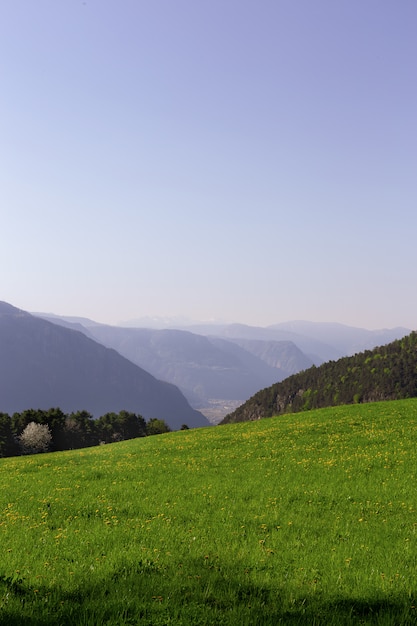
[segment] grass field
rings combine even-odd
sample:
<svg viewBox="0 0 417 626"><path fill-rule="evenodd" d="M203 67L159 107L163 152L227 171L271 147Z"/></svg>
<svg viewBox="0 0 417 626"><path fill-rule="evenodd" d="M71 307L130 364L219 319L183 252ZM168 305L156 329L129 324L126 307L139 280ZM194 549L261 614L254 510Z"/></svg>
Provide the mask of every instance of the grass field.
<svg viewBox="0 0 417 626"><path fill-rule="evenodd" d="M249 423L178 432L83 450L0 460L0 623L6 625L186 625L195 626L305 624L394 624L417 624L417 400L410 400L327 409Z"/></svg>

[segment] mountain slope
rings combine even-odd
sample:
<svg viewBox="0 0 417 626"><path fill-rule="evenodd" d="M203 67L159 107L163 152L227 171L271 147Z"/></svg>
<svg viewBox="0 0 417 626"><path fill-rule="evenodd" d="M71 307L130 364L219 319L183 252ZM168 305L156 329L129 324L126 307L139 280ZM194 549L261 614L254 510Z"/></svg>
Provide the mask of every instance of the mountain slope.
<svg viewBox="0 0 417 626"><path fill-rule="evenodd" d="M295 372L310 366L311 362L292 342L277 342L228 339L211 336L205 336L183 330L116 327L100 324L81 318L63 318L38 314L54 323L77 328L93 339L118 352L159 379L168 381L178 386L192 406L207 415L215 424L228 412L246 400L257 391L285 378Z"/></svg>
<svg viewBox="0 0 417 626"><path fill-rule="evenodd" d="M88 327L88 333L104 345L113 348L130 360L159 378L170 382L178 386L194 406L206 406L211 399L245 400L257 390L285 377L289 372L272 367L240 347L224 340L205 337L186 331L121 328L108 326Z"/></svg>
<svg viewBox="0 0 417 626"><path fill-rule="evenodd" d="M229 341L238 345L257 357L270 366L276 368L281 372L286 374L286 376L281 376L279 381L290 375L311 367L314 363L291 341L272 341L249 339L230 339Z"/></svg>
<svg viewBox="0 0 417 626"><path fill-rule="evenodd" d="M291 331L276 329L272 327L263 327L249 326L244 324L234 323L235 324L217 325L197 325L193 327L193 332L209 336L221 337L228 340L255 340L281 342L293 342L314 364L320 364L324 361L336 358L344 355L332 346L323 342Z"/></svg>
<svg viewBox="0 0 417 626"><path fill-rule="evenodd" d="M410 333L410 329L401 328L374 330L368 330L335 323L324 323L296 321L272 325L267 327L259 327L236 323L230 324L195 324L189 327L180 329L201 335L221 337L228 340L247 340L281 342L291 342L316 365L361 351L385 344L400 338Z"/></svg>
<svg viewBox="0 0 417 626"><path fill-rule="evenodd" d="M325 363L319 367L313 367L259 392L235 411L224 418L223 423L254 420L282 413L295 412L316 408L346 404L417 397L417 333L413 331L410 335L384 346L335 361Z"/></svg>
<svg viewBox="0 0 417 626"><path fill-rule="evenodd" d="M110 411L131 410L146 418L157 417L163 419L175 430L185 422L191 427L209 425L205 417L190 407L182 393L173 385L160 381L116 352L101 345L77 331L71 330L31 315L6 303L0 303L0 411L11 413L30 408L48 408L58 405L65 413L85 409L96 417Z"/></svg>

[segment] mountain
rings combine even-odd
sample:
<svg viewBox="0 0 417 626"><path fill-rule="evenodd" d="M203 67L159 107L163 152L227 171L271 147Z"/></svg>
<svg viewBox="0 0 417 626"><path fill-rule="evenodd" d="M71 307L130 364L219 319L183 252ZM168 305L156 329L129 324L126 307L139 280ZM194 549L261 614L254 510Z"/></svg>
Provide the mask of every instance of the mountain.
<svg viewBox="0 0 417 626"><path fill-rule="evenodd" d="M322 323L302 321L285 322L268 327L273 332L280 331L287 332L332 346L336 350L340 353L340 356L349 356L365 350L373 348L380 345L384 345L405 336L411 332L411 329L401 327L390 329L369 330L336 323Z"/></svg>
<svg viewBox="0 0 417 626"><path fill-rule="evenodd" d="M270 327L258 327L235 323L236 324L219 325L215 327L207 325L193 326L193 332L209 336L215 336L230 340L251 340L256 341L291 342L296 345L298 349L316 365L328 360L338 358L344 355L338 349L329 344L322 341L287 330Z"/></svg>
<svg viewBox="0 0 417 626"><path fill-rule="evenodd" d="M229 341L238 345L242 348L254 355L270 366L283 372L287 372L287 376L293 374L308 368L313 364L312 360L308 357L291 341L272 341L264 340L231 338ZM286 377L282 376L280 380Z"/></svg>
<svg viewBox="0 0 417 626"><path fill-rule="evenodd" d="M170 316L163 317L157 316L146 316L121 322L116 326L131 328L147 328L155 330L170 329L181 329L188 328L198 322L195 322L189 318L181 316L168 317Z"/></svg>
<svg viewBox="0 0 417 626"><path fill-rule="evenodd" d="M194 409L199 409L215 423L258 391L310 367L343 357L356 346L372 347L378 344L378 339L385 343L407 333L403 328L390 331L367 331L336 324L317 324L306 322L292 322L265 328L236 324L209 323L201 324L194 323L187 328L167 328L163 329L108 326L85 318L49 316L39 314L58 324L79 330L105 346L116 350L122 355L157 378L177 385ZM165 320L165 322L182 325L186 319ZM152 323L151 319L146 318L136 323Z"/></svg>
<svg viewBox="0 0 417 626"><path fill-rule="evenodd" d="M184 396L174 385L160 381L113 350L105 347L80 332L50 322L18 309L4 302L0 302L0 411L9 413L18 412L30 408L47 408L59 406L65 413L85 409L96 417L112 411L128 410L138 413L147 419L154 417L164 419L172 429L178 429L185 422L191 427L208 425L207 419L199 412L191 408Z"/></svg>
<svg viewBox="0 0 417 626"><path fill-rule="evenodd" d="M124 328L108 326L90 326L87 330L92 337L104 345L114 349L134 363L142 367L160 379L166 380L178 386L194 407L207 407L211 401L223 400L244 401L259 389L284 378L292 372L283 368L272 366L241 346L220 338L206 337L186 331Z"/></svg>
<svg viewBox="0 0 417 626"><path fill-rule="evenodd" d="M254 420L282 413L289 413L330 406L417 397L417 333L413 332L407 336L383 346L334 361L325 363L318 367L314 367L294 375L257 393L235 411L225 417L222 423L228 423Z"/></svg>
<svg viewBox="0 0 417 626"><path fill-rule="evenodd" d="M310 366L312 362L291 342L266 342L246 340L227 340L221 337L205 336L182 330L169 329L161 330L107 326L84 320L71 318L60 319L53 316L51 321L69 326L74 323L85 324L84 333L108 347L112 348L159 379L165 380L178 386L193 407L202 411L215 424L235 407L241 404L257 391L285 378L295 372Z"/></svg>
<svg viewBox="0 0 417 626"><path fill-rule="evenodd" d="M291 342L316 365L361 351L385 344L409 334L411 329L401 328L374 330L368 330L335 323L320 323L297 321L293 321L265 327L250 326L242 324L196 324L187 329L197 334L221 337L228 340L244 340L283 342Z"/></svg>

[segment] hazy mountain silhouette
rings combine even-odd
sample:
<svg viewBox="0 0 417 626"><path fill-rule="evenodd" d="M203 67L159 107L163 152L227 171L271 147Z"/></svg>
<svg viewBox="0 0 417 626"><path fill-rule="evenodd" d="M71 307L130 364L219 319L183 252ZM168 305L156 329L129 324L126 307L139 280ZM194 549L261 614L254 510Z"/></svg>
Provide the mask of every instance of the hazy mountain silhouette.
<svg viewBox="0 0 417 626"><path fill-rule="evenodd" d="M122 328L102 325L87 328L88 333L106 346L111 347L130 360L159 378L171 382L179 387L194 406L206 406L213 399L237 400L243 401L257 390L280 380L291 374L294 370L270 365L249 350L235 343L219 338L204 337L187 331ZM296 358L301 353L293 346ZM312 362L301 361L308 367Z"/></svg>
<svg viewBox="0 0 417 626"><path fill-rule="evenodd" d="M317 366L324 362L351 355L363 350L373 348L403 337L409 333L410 329L402 328L370 330L348 326L336 323L321 323L298 321L293 321L265 327L250 326L239 323L219 325L202 324L193 326L191 331L207 336L215 335L230 340L246 340L284 342L291 342Z"/></svg>
<svg viewBox="0 0 417 626"><path fill-rule="evenodd" d="M50 322L20 310L4 302L0 302L0 411L11 413L30 408L47 408L58 406L65 412L85 409L97 417L111 411L129 410L140 414L147 419L153 417L164 419L173 429L177 429L185 422L191 427L208 425L206 418L191 407L181 392L173 385L159 380L116 352L87 337L82 333Z"/></svg>
<svg viewBox="0 0 417 626"><path fill-rule="evenodd" d="M296 345L298 349L316 365L320 364L328 360L341 357L340 351L332 345L308 336L304 336L298 333L285 330L276 329L273 327L261 327L249 326L244 324L234 323L235 324L215 325L197 325L192 327L192 331L196 333L208 336L215 336L230 340L245 340L281 342L291 342Z"/></svg>
<svg viewBox="0 0 417 626"><path fill-rule="evenodd" d="M204 409L211 419L218 420L231 410L230 403L235 406L244 402L259 390L281 381L293 374L330 360L338 359L365 342L368 348L407 334L405 329L394 329L390 331L367 331L337 324L317 324L305 322L293 322L266 328L249 326L242 324L195 324L186 329L160 329L108 326L83 318L53 316L50 321L80 330L90 337L115 350L156 377L174 384L181 390L194 408ZM215 415L209 409L216 406Z"/></svg>
<svg viewBox="0 0 417 626"><path fill-rule="evenodd" d="M400 327L389 329L370 330L366 329L353 327L337 323L326 323L302 321L293 321L274 325L267 328L274 331L294 333L301 337L307 337L312 340L324 343L330 345L341 354L339 356L350 356L368 349L371 349L377 346L384 345L409 334L411 329Z"/></svg>

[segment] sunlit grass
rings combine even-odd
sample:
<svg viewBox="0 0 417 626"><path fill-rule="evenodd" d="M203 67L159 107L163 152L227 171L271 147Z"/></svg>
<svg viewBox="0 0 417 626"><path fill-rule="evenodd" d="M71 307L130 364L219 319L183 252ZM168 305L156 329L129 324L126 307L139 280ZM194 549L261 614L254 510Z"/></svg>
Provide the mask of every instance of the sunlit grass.
<svg viewBox="0 0 417 626"><path fill-rule="evenodd" d="M248 624L416 624L417 554L416 473L417 401L408 401L339 407L256 422L173 433L78 451L0 460L0 622L4 624Z"/></svg>

